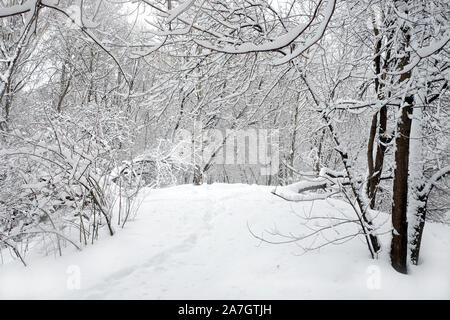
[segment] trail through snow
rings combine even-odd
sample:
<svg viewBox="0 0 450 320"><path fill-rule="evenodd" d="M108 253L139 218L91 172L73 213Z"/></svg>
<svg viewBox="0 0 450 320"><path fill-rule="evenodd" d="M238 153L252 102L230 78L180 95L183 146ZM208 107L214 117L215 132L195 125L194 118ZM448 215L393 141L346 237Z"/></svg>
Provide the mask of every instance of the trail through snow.
<svg viewBox="0 0 450 320"><path fill-rule="evenodd" d="M277 229L284 233L300 233L306 230L300 223L302 216L344 215L355 218L348 205L338 200L323 200L312 202L287 202L271 194L273 187L241 185L214 184L198 186L186 185L156 190L148 190L137 216L113 237L106 237L78 252L67 250L62 257L29 257L30 267L24 268L16 261L0 265L0 298L110 299L307 299L316 298L333 299L450 298L450 227L438 224L427 224L423 242L423 263L418 267L411 267L411 275L405 276L390 269L385 248L379 260L370 260L363 238L357 238L339 245L332 245L301 255L302 249L296 244L274 245L261 242L251 235L248 228L259 235L266 230ZM356 225L348 225L345 229L333 230L334 234L350 233L358 229ZM74 288L71 284L79 270L80 289Z"/></svg>

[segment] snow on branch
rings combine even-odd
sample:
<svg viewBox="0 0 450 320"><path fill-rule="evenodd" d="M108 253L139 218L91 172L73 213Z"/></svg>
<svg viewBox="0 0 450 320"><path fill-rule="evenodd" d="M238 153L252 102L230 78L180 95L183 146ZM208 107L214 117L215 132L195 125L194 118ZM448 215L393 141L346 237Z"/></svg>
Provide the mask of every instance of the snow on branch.
<svg viewBox="0 0 450 320"><path fill-rule="evenodd" d="M10 7L2 8L0 8L0 18L4 18L22 14L29 12L35 7L38 1L39 0L29 0L24 3L25 4L18 5L14 5Z"/></svg>
<svg viewBox="0 0 450 320"><path fill-rule="evenodd" d="M414 49L412 50L417 54L410 63L405 66L401 70L393 72L389 72L390 75L400 75L409 72L413 69L419 64L421 60L429 57L433 55L438 52L446 46L450 40L450 29L445 32L445 33L441 39L435 40L431 42L428 46L420 48Z"/></svg>
<svg viewBox="0 0 450 320"><path fill-rule="evenodd" d="M425 58L430 56L432 55L436 52L442 49L450 40L450 28L444 35L441 39L433 41L430 45L427 46L416 50L417 55L421 58Z"/></svg>
<svg viewBox="0 0 450 320"><path fill-rule="evenodd" d="M288 201L304 201L323 200L340 192L341 186L349 185L350 181L345 172L340 172L326 168L322 168L318 177L311 179L301 181L285 186L277 188L271 193ZM331 191L324 193L307 193L307 192L320 190L324 190L326 189L331 189Z"/></svg>
<svg viewBox="0 0 450 320"><path fill-rule="evenodd" d="M450 165L448 165L439 170L434 174L432 176L428 181L425 186L422 192L423 195L426 195L430 193L432 189L439 180L449 174L450 174Z"/></svg>
<svg viewBox="0 0 450 320"><path fill-rule="evenodd" d="M309 39L301 46L296 49L291 53L273 62L277 65L285 63L297 57L303 53L322 38L329 23L333 14L335 9L336 1L334 0L333 1L329 0L325 12L325 17L318 29L315 33L314 36Z"/></svg>
<svg viewBox="0 0 450 320"><path fill-rule="evenodd" d="M172 21L180 15L187 10L194 4L196 0L187 0L175 8L169 11L168 10L169 16L167 19L168 23L172 22Z"/></svg>
<svg viewBox="0 0 450 320"><path fill-rule="evenodd" d="M297 26L283 35L271 42L258 45L248 41L238 45L233 45L217 46L205 40L193 40L199 45L208 49L219 52L231 54L245 54L255 52L263 52L278 51L290 45L301 36L302 36L318 17L320 8L325 1L321 0L316 7L310 20L306 24L302 24ZM287 62L301 54L319 40L321 39L324 33L334 11L336 3L336 0L328 0L327 3L324 14L324 19L319 26L315 34L302 45L291 53L280 59L276 60L275 64L281 64Z"/></svg>
<svg viewBox="0 0 450 320"><path fill-rule="evenodd" d="M23 4L13 5L9 7L1 8L0 9L0 18L5 18L23 14L27 13L34 10L35 7L42 4L43 5L56 5L58 1L54 0L27 0L29 1L25 1Z"/></svg>

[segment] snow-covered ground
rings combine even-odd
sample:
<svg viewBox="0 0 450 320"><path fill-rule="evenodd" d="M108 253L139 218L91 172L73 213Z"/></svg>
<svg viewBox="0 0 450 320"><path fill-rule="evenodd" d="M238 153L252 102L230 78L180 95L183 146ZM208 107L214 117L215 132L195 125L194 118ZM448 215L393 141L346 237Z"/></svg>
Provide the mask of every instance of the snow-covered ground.
<svg viewBox="0 0 450 320"><path fill-rule="evenodd" d="M450 226L428 223L424 234L421 266L410 266L410 275L402 275L393 271L389 265L387 254L388 235L384 236L384 252L378 260L371 260L362 237L337 245L332 245L304 254L298 244L275 245L262 242L250 234L249 228L259 236L266 230L278 229L282 233L302 234L308 230L301 222L304 216L354 216L349 206L340 200L323 200L312 202L288 202L270 193L274 187L215 184L198 186L186 185L156 190L148 190L137 217L112 237L106 237L78 252L67 250L62 257L28 257L29 266L25 269L17 260L0 266L0 298L65 299L228 299L341 299L450 298ZM357 230L356 225L346 224L323 235L327 237L342 237ZM301 244L313 246L324 239L318 238ZM323 221L318 219L313 228L317 228ZM275 239L264 232L264 238Z"/></svg>

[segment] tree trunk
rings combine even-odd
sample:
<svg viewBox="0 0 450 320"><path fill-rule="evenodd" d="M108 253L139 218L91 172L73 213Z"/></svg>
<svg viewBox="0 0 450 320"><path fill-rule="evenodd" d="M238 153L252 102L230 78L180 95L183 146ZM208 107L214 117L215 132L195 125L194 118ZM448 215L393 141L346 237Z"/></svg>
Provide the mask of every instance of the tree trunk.
<svg viewBox="0 0 450 320"><path fill-rule="evenodd" d="M415 200L417 203L415 207L416 209L414 213L415 215L415 222L412 227L412 231L410 245L411 245L410 252L410 259L413 264L418 265L422 236L425 224L426 215L427 209L427 204L428 196L420 193L423 191L424 183L416 190L419 195Z"/></svg>
<svg viewBox="0 0 450 320"><path fill-rule="evenodd" d="M384 106L380 109L379 113L374 115L372 122L371 130L368 149L369 179L368 177L368 196L370 200L370 209L375 207L376 194L379 183L380 183L384 160L385 152L386 154L387 143L389 143L389 139L386 134L387 124L387 108L388 107ZM377 150L375 159L375 163L373 163L373 149L375 133L378 121L379 116L379 127L378 131L379 141L377 145Z"/></svg>
<svg viewBox="0 0 450 320"><path fill-rule="evenodd" d="M380 183L386 149L390 139L387 135L387 106L383 105L378 113L374 115L372 120L367 153L368 165L369 172L367 184L367 194L370 200L370 208L374 209L376 201L376 194L379 183ZM385 98L385 94L383 90L385 86L384 82L386 79L386 72L382 73L382 61L381 56L383 39L380 34L374 18L374 34L377 39L375 50L375 56L374 61L376 76L374 81L375 89L379 101L383 101ZM374 164L373 156L374 144L377 128L378 126L378 139L376 156ZM388 48L386 55L384 66L384 70L387 70L391 55L391 50ZM390 41L391 36L387 37Z"/></svg>
<svg viewBox="0 0 450 320"><path fill-rule="evenodd" d="M293 182L294 166L295 159L296 145L297 134L298 118L300 106L299 100L299 96L297 96L297 102L295 111L294 115L293 126L293 130L292 134L290 150L289 157L289 164L290 166L288 180L288 184L289 184Z"/></svg>
<svg viewBox="0 0 450 320"><path fill-rule="evenodd" d="M392 266L396 271L407 274L408 229L407 218L408 187L409 157L409 141L411 126L411 121L410 116L412 112L412 105L406 104L402 109L401 120L397 123L398 129L396 143L395 161L396 167L394 173L393 195L392 218L392 223L393 227L390 257Z"/></svg>
<svg viewBox="0 0 450 320"><path fill-rule="evenodd" d="M323 129L320 137L318 149L316 162L315 165L315 170L318 175L320 173L322 161L321 162L322 155L323 143L326 132L325 129Z"/></svg>
<svg viewBox="0 0 450 320"><path fill-rule="evenodd" d="M392 234L390 258L392 267L398 272L406 274L407 270L408 240L408 223L407 219L408 201L409 148L410 142L412 106L414 102L414 96L407 96L402 99L401 110L401 118L397 122L395 161L394 179L393 186L393 201L391 217L393 230ZM400 27L400 35L401 46L398 50L398 54L402 55L398 64L398 69L403 70L410 62L409 46L410 40L409 27L405 24ZM407 71L402 73L398 81L398 85L407 82L411 77L411 72ZM403 6L406 4L400 1L399 6ZM405 14L408 14L408 10L404 10Z"/></svg>
<svg viewBox="0 0 450 320"><path fill-rule="evenodd" d="M427 208L428 194L423 192L425 188L424 171L423 146L423 129L422 125L423 117L423 113L422 108L414 108L413 115L411 122L410 146L409 165L409 188L408 217L409 228L410 260L414 265L418 265L421 240L425 222ZM426 104L425 98L426 94L422 88L414 98L415 104Z"/></svg>

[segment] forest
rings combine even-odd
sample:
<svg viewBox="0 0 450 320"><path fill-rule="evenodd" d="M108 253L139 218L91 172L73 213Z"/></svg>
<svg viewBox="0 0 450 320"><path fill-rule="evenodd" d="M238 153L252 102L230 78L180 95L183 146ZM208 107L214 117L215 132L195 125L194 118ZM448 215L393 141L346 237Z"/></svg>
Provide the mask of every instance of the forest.
<svg viewBox="0 0 450 320"><path fill-rule="evenodd" d="M142 245L140 256L157 241L185 234L187 240L171 248L195 251L203 233L212 228L208 238L221 260L222 232L242 238L235 248L249 244L248 253L256 250L254 242L282 257L294 250L307 255L289 257L290 265L308 256L311 266L316 263L312 257L317 252L345 265L361 260L365 267L385 260L384 277L397 277L399 273L414 277L434 259L446 264L433 271L445 285L440 297L450 298L450 231L450 1L444 0L9 0L0 0L0 275L0 284L14 272L22 272L35 263L49 266L66 257L72 257L115 245L124 253ZM343 251L351 242L356 251L349 256ZM204 230L186 233L191 224ZM143 233L133 238L133 228ZM235 254L247 255L241 247ZM10 295L0 288L0 297ZM421 259L428 253L435 258Z"/></svg>

